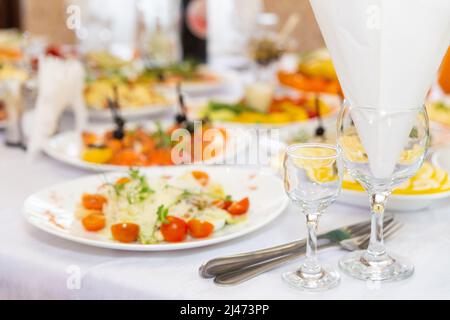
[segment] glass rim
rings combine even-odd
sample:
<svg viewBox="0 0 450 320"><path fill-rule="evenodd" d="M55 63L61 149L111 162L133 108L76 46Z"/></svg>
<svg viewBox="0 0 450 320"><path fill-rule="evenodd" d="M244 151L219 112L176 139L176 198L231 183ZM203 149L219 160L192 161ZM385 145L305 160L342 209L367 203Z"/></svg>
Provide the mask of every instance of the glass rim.
<svg viewBox="0 0 450 320"><path fill-rule="evenodd" d="M337 146L337 145L328 144L324 143L317 143L311 142L313 143L298 143L289 145L286 149L286 153L289 157L301 159L305 159L312 160L316 159L318 160L337 159L339 156L339 150ZM306 148L320 148L324 149L333 150L335 151L335 154L331 155L313 156L293 154L292 152L295 148L295 150L301 149L305 149Z"/></svg>

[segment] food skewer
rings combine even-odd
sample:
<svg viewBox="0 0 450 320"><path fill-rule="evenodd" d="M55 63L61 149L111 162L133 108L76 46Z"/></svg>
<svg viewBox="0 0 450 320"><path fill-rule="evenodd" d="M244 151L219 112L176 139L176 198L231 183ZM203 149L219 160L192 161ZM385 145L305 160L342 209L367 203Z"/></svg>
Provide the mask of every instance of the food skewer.
<svg viewBox="0 0 450 320"><path fill-rule="evenodd" d="M321 115L320 106L320 100L319 95L320 94L316 93L314 101L317 115L318 123L319 123L318 126L315 131L315 136L317 137L321 137L324 141L325 137L325 128L323 124L323 120Z"/></svg>
<svg viewBox="0 0 450 320"><path fill-rule="evenodd" d="M107 104L112 113L113 120L116 126L116 128L113 132L114 138L121 140L124 138L125 134L124 129L125 125L125 121L123 117L121 115L119 110L119 108L120 110L118 89L116 85L113 86L114 97L115 98L111 99L108 98Z"/></svg>

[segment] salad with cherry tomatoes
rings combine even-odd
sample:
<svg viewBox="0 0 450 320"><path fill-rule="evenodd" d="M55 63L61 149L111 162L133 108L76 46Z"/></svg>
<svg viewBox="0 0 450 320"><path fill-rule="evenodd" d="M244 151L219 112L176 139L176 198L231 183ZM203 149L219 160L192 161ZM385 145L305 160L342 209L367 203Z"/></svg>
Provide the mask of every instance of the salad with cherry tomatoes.
<svg viewBox="0 0 450 320"><path fill-rule="evenodd" d="M180 176L173 177L169 176L147 177L137 170L131 169L128 174L112 182L101 184L95 193L87 193L83 194L75 214L86 231L100 233L107 236L116 241L124 243L131 243L152 244L164 242L172 243L185 241L191 239L199 239L211 237L214 233L232 224L245 223L250 205L248 197L234 199L226 194L222 186L211 179L207 172L201 171L189 171Z"/></svg>

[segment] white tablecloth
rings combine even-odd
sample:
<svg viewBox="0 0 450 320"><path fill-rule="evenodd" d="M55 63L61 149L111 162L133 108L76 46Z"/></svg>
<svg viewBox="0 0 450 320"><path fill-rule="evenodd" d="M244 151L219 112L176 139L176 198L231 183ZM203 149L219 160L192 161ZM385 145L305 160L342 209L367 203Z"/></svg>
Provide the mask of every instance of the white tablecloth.
<svg viewBox="0 0 450 320"><path fill-rule="evenodd" d="M389 247L411 259L416 267L414 277L402 282L381 284L358 281L343 275L340 287L330 291L316 294L304 293L290 287L281 280L280 273L298 266L299 261L272 271L236 287L218 287L210 280L201 279L196 272L201 263L211 258L275 245L305 236L304 219L292 206L279 219L257 232L230 242L205 248L174 252L145 253L125 252L96 248L70 242L45 233L27 224L21 210L24 199L30 194L48 185L87 175L91 173L70 167L43 156L31 164L27 162L23 151L6 148L1 144L0 150L0 298L63 298L79 299L83 298L170 299L332 299L336 298L355 299L446 298L450 298L450 202L436 203L433 208L424 211L399 213L395 217L406 224L399 235L387 242ZM322 231L368 218L367 209L341 205L337 203L330 207L319 224ZM344 252L337 249L330 249L319 254L322 261L335 266ZM73 280L79 270L81 277L80 289Z"/></svg>

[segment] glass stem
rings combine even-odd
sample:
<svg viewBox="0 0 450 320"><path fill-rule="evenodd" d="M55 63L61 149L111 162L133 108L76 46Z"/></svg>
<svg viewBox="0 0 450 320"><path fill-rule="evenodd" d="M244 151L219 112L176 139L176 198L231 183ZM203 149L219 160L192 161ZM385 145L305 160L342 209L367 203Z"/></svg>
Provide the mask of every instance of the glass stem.
<svg viewBox="0 0 450 320"><path fill-rule="evenodd" d="M301 271L304 276L315 276L320 275L322 270L320 264L319 264L316 256L317 248L317 239L316 234L318 223L319 218L319 214L306 214L307 231L308 233L307 237L306 252L306 258L301 268Z"/></svg>
<svg viewBox="0 0 450 320"><path fill-rule="evenodd" d="M371 230L370 241L367 253L371 256L375 258L384 255L386 252L384 245L383 232L383 226L385 206L389 192L376 192L371 194L370 193L371 211Z"/></svg>

